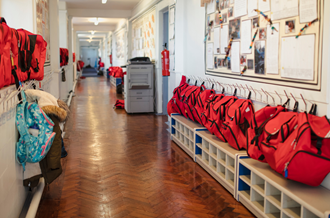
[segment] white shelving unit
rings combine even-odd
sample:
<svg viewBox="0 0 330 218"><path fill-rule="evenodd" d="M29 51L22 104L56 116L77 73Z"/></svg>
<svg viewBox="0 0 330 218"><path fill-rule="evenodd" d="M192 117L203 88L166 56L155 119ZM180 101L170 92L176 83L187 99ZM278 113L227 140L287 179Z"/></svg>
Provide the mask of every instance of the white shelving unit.
<svg viewBox="0 0 330 218"><path fill-rule="evenodd" d="M238 175L237 170L236 164L239 157L247 157L246 151L239 151L233 148L227 143L223 142L213 135L208 131L196 131L196 143L195 154L196 156L195 161L201 166L213 177L223 186L236 197L236 186L237 180L236 175Z"/></svg>
<svg viewBox="0 0 330 218"><path fill-rule="evenodd" d="M122 80L121 78L116 78L112 76L110 76L110 80L111 84L115 86L115 87L120 84L121 84Z"/></svg>
<svg viewBox="0 0 330 218"><path fill-rule="evenodd" d="M171 132L172 140L180 147L191 157L194 159L195 155L194 140L195 142L195 130L202 130L207 129L201 125L197 123L187 119L181 115L179 114L172 114L171 117Z"/></svg>
<svg viewBox="0 0 330 218"><path fill-rule="evenodd" d="M238 193L238 200L258 217L279 218L315 218L319 217L324 218L330 218L330 190L327 189L321 186L315 187L308 186L297 182L285 179L279 174L273 171L268 164L259 162L252 159L239 159L239 170Z"/></svg>

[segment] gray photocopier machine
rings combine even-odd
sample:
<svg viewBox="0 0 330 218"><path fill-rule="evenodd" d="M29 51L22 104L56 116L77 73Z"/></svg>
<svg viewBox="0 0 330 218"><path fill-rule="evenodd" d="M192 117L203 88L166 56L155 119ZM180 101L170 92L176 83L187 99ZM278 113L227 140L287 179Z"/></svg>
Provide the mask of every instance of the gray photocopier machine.
<svg viewBox="0 0 330 218"><path fill-rule="evenodd" d="M129 65L126 66L127 70L127 74L124 78L124 89L125 105L125 109L127 113L145 113L154 112L154 66L150 59L146 57L142 57L140 58L134 58L129 60Z"/></svg>

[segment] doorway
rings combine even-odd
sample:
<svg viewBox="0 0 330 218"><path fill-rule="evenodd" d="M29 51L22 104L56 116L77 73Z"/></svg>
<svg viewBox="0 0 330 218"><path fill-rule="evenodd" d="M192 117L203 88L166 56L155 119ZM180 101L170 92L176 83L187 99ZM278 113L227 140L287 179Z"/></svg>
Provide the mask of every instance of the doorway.
<svg viewBox="0 0 330 218"><path fill-rule="evenodd" d="M89 64L91 67L95 67L95 63L97 62L98 58L98 48L96 47L81 47L81 53L80 53L82 57L82 61L85 63L84 67L88 66Z"/></svg>

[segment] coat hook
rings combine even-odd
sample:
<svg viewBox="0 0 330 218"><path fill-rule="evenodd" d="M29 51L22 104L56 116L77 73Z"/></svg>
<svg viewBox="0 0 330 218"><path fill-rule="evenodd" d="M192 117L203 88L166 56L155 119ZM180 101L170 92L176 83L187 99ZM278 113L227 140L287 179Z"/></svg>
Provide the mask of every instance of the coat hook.
<svg viewBox="0 0 330 218"><path fill-rule="evenodd" d="M275 98L266 91L267 94L271 97L273 101L273 105L276 106L275 99Z"/></svg>
<svg viewBox="0 0 330 218"><path fill-rule="evenodd" d="M255 100L257 100L257 96L256 92L252 86L250 86L251 90L254 92L255 96Z"/></svg>
<svg viewBox="0 0 330 218"><path fill-rule="evenodd" d="M236 85L240 92L240 96L242 96L243 98L242 92L240 87L236 82ZM235 88L235 85L234 86Z"/></svg>
<svg viewBox="0 0 330 218"><path fill-rule="evenodd" d="M277 92L276 90L275 92L278 97L279 97L280 101L280 105L282 105L282 99L278 93Z"/></svg>
<svg viewBox="0 0 330 218"><path fill-rule="evenodd" d="M257 93L258 92L260 96L260 101L263 102L262 97L262 92L260 92L260 91L256 89Z"/></svg>
<svg viewBox="0 0 330 218"><path fill-rule="evenodd" d="M246 91L242 84L240 84L240 85L244 91L244 96L246 99Z"/></svg>
<svg viewBox="0 0 330 218"><path fill-rule="evenodd" d="M266 96L266 100L267 102L265 103L269 104L268 101L268 96L265 91L264 91L261 87L262 93L263 91Z"/></svg>
<svg viewBox="0 0 330 218"><path fill-rule="evenodd" d="M307 103L304 98L302 94L300 94L301 97L305 105L305 112L307 112Z"/></svg>
<svg viewBox="0 0 330 218"><path fill-rule="evenodd" d="M298 108L299 104L298 102L295 98L292 93L290 93L292 97L295 101L295 103L294 107L293 112L298 112Z"/></svg>

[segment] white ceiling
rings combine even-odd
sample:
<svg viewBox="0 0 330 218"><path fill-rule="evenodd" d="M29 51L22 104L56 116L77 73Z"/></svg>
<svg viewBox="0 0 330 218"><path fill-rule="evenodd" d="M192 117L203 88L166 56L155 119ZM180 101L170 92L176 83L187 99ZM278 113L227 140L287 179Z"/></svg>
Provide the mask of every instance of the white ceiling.
<svg viewBox="0 0 330 218"><path fill-rule="evenodd" d="M112 10L132 10L140 0L107 0L107 4L102 4L102 0L59 0L62 1L66 1L67 3L67 8L74 9L93 9Z"/></svg>
<svg viewBox="0 0 330 218"><path fill-rule="evenodd" d="M72 21L73 23L73 25L94 25L95 19L97 18L93 17L73 17ZM117 18L98 18L99 24L97 24L101 26L104 25L104 26L111 25L116 25L123 19Z"/></svg>

